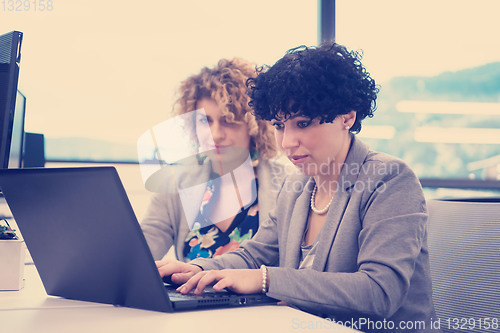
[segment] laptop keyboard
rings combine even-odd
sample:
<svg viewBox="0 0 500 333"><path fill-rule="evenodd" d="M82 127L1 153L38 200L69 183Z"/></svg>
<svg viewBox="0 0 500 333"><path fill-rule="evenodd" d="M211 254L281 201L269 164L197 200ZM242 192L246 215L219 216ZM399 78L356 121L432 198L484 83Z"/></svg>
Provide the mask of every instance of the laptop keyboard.
<svg viewBox="0 0 500 333"><path fill-rule="evenodd" d="M231 293L225 290L217 291L210 287L205 288L201 295L197 295L192 291L185 295L177 292L176 291L174 286L166 285L165 287L169 296L170 300L194 300L199 299L216 298L227 297Z"/></svg>
<svg viewBox="0 0 500 333"><path fill-rule="evenodd" d="M240 295L228 290L221 290L217 291L210 287L208 287L199 295L195 295L192 291L185 295L176 292L174 286L165 284L165 287L169 298L172 303L174 309L182 311L182 310L198 308L215 307L235 306L252 305L275 304L277 301L262 294Z"/></svg>

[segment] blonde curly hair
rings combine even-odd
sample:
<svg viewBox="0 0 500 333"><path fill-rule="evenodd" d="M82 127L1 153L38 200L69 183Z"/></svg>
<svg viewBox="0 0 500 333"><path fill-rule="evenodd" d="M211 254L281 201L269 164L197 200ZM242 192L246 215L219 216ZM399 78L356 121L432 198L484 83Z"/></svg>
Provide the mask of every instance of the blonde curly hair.
<svg viewBox="0 0 500 333"><path fill-rule="evenodd" d="M248 104L249 100L246 83L249 78L256 76L255 65L243 59L237 57L232 59L221 59L213 68L205 67L197 74L191 76L181 82L177 92L177 97L172 110L174 115L179 115L196 110L196 103L203 98L211 98L216 101L225 116L227 121L232 122L242 122L246 123L249 129L250 141L250 152L252 157L255 158L257 152L258 158L269 159L277 156L277 150L274 135L274 130L268 122L263 120L257 120Z"/></svg>

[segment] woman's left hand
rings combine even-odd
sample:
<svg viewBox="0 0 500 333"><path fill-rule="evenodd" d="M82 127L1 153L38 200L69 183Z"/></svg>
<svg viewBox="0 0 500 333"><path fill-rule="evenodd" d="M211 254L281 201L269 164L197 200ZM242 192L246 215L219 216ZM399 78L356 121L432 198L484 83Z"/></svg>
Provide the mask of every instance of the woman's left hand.
<svg viewBox="0 0 500 333"><path fill-rule="evenodd" d="M176 290L184 294L185 294L195 288L194 294L201 294L206 286L215 283L212 288L215 290L220 290L226 288L237 293L244 294L258 293L262 291L262 274L260 269L226 269L222 270L217 270L203 271L198 273L192 277L185 283Z"/></svg>

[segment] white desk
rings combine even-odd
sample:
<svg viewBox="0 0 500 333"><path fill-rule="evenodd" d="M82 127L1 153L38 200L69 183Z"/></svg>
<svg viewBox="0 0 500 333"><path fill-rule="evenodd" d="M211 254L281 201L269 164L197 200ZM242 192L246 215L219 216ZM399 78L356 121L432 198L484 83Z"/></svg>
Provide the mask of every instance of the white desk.
<svg viewBox="0 0 500 333"><path fill-rule="evenodd" d="M59 333L65 332L78 333L99 332L112 333L117 332L122 333L135 332L144 333L167 332L194 332L213 333L235 332L239 333L250 332L324 332L342 332L351 333L356 331L301 311L285 306L264 306L197 311L173 313L164 313L120 307L103 304L68 300L56 297L47 296L34 266L27 264L25 274L26 280L24 289L17 291L0 292L0 332L17 333Z"/></svg>
<svg viewBox="0 0 500 333"><path fill-rule="evenodd" d="M25 278L25 283L24 288L19 291L0 291L0 311L15 310L30 310L47 309L62 308L107 306L102 304L80 301L75 301L47 295L34 265L30 264L26 265L24 274ZM2 312L0 312L0 320L2 317Z"/></svg>

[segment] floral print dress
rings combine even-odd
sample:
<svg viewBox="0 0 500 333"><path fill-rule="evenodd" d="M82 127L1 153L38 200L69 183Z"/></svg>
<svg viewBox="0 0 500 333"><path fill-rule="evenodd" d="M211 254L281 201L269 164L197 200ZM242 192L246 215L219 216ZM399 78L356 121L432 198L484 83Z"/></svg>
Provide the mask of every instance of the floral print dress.
<svg viewBox="0 0 500 333"><path fill-rule="evenodd" d="M196 218L192 229L187 235L185 240L183 254L185 263L199 257L208 258L220 255L237 249L243 241L252 238L258 230L259 223L258 208L257 200L241 210L235 217L229 228L223 232L209 220L211 205L216 199L218 194L217 187L217 179L208 182L199 212Z"/></svg>

